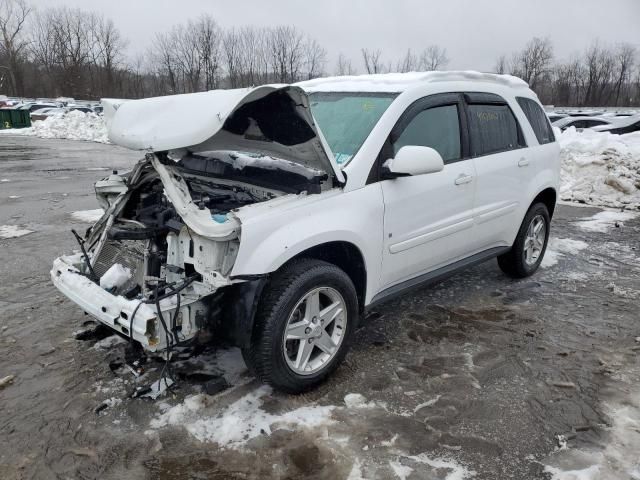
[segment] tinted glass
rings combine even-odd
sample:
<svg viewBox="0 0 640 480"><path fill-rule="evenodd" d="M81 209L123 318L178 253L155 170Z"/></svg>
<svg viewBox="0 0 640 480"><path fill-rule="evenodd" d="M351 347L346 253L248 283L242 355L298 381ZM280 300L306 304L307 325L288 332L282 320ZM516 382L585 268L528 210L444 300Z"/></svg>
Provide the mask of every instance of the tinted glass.
<svg viewBox="0 0 640 480"><path fill-rule="evenodd" d="M524 144L519 133L519 126L515 118L508 105L498 105L472 104L468 106L469 114L469 128L471 139L473 156L478 156L510 150L522 147Z"/></svg>
<svg viewBox="0 0 640 480"><path fill-rule="evenodd" d="M402 147L407 145L428 146L439 152L445 162L460 159L460 135L458 109L456 105L450 105L436 107L424 110L416 115L406 127L394 143L394 155Z"/></svg>
<svg viewBox="0 0 640 480"><path fill-rule="evenodd" d="M533 100L521 97L518 97L517 100L533 129L539 144L545 144L555 141L555 137L546 115L540 106Z"/></svg>
<svg viewBox="0 0 640 480"><path fill-rule="evenodd" d="M396 95L392 94L358 93L314 93L310 94L311 104L311 110L314 117L336 159L337 164L344 167L360 148L379 119L393 101Z"/></svg>

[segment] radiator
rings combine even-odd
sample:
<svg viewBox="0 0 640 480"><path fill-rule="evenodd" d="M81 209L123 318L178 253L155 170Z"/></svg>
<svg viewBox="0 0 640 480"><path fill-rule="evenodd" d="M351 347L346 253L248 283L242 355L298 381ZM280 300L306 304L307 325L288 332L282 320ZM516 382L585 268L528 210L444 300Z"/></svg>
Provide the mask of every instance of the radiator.
<svg viewBox="0 0 640 480"><path fill-rule="evenodd" d="M100 277L112 266L117 263L129 269L132 273L132 277L123 285L116 290L115 294L120 294L128 291L138 285L142 288L144 277L144 253L147 241L135 240L118 241L107 239L96 257L93 265L93 269L96 275Z"/></svg>

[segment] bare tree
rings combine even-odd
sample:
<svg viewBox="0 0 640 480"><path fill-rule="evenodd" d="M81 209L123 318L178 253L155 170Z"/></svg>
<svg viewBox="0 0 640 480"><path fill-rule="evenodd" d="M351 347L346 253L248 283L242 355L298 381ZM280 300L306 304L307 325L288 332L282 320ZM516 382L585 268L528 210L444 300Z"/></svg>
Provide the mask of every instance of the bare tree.
<svg viewBox="0 0 640 480"><path fill-rule="evenodd" d="M268 41L271 66L276 82L291 83L300 78L300 74L303 67L304 57L304 35L293 26L278 26L269 30L269 36Z"/></svg>
<svg viewBox="0 0 640 480"><path fill-rule="evenodd" d="M449 62L446 49L436 45L431 45L424 49L420 56L419 65L421 70L431 71L438 70L447 66Z"/></svg>
<svg viewBox="0 0 640 480"><path fill-rule="evenodd" d="M193 24L196 48L204 78L204 90L214 89L218 87L220 78L221 58L220 47L221 49L222 31L211 15L204 14Z"/></svg>
<svg viewBox="0 0 640 480"><path fill-rule="evenodd" d="M10 92L19 95L23 95L22 65L25 60L26 52L28 41L24 33L26 22L31 12L31 9L24 0L0 0L0 67L8 71L10 82ZM7 65L2 65L5 61Z"/></svg>
<svg viewBox="0 0 640 480"><path fill-rule="evenodd" d="M496 61L496 63L494 67L494 72L498 74L505 74L507 71L507 62L506 57L503 53Z"/></svg>
<svg viewBox="0 0 640 480"><path fill-rule="evenodd" d="M371 50L363 48L361 51L366 70L368 74L376 73L380 73L384 71L384 67L380 59L381 55L381 49Z"/></svg>
<svg viewBox="0 0 640 480"><path fill-rule="evenodd" d="M418 65L418 59L409 47L406 53L402 60L397 63L396 70L399 72L409 72L418 70L419 66Z"/></svg>
<svg viewBox="0 0 640 480"><path fill-rule="evenodd" d="M623 43L618 45L614 54L615 67L615 82L614 86L615 94L615 105L617 106L619 103L622 90L625 85L630 82L631 77L635 62L637 53L636 48L630 44Z"/></svg>
<svg viewBox="0 0 640 480"><path fill-rule="evenodd" d="M347 58L344 54L340 53L337 60L336 67L336 75L355 75L355 70L352 65L351 60Z"/></svg>
<svg viewBox="0 0 640 480"><path fill-rule="evenodd" d="M310 79L322 76L326 65L326 51L315 39L307 38L303 48L306 67L306 73L307 79Z"/></svg>
<svg viewBox="0 0 640 480"><path fill-rule="evenodd" d="M512 65L512 74L518 76L528 83L531 88L535 89L540 81L547 75L550 74L553 60L553 48L549 39L534 37L525 47L522 51L514 54Z"/></svg>
<svg viewBox="0 0 640 480"><path fill-rule="evenodd" d="M94 16L94 22L92 26L93 42L92 40L94 66L98 68L99 82L98 89L101 96L111 96L115 94L115 78L118 71L123 66L123 56L127 43L122 37L119 30L115 26L114 22L110 19L106 19L102 16Z"/></svg>
<svg viewBox="0 0 640 480"><path fill-rule="evenodd" d="M593 106L597 106L601 105L607 101L609 96L606 93L607 88L612 80L615 62L613 53L608 49L604 47L596 40L587 50L585 54L585 62L587 81L585 96L585 103Z"/></svg>

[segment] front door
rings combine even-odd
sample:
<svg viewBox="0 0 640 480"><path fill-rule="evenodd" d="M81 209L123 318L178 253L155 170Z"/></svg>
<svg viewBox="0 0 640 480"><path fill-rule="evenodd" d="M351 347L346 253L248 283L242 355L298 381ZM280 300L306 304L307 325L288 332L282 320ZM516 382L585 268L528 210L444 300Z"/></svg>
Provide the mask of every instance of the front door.
<svg viewBox="0 0 640 480"><path fill-rule="evenodd" d="M384 220L384 248L382 262L382 287L386 288L451 263L460 258L467 256L474 228L473 213L476 174L473 161L469 158L465 119L460 94L441 94L424 98L413 104L398 122L387 143L388 154L393 155L404 145L428 146L439 152L446 164L441 172L385 180L381 182L385 207Z"/></svg>

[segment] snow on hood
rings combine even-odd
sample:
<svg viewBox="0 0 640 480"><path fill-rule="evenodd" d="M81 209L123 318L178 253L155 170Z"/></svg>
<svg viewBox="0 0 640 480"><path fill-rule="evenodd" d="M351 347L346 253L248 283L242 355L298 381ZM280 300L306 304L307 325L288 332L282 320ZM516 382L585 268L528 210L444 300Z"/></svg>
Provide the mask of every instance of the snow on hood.
<svg viewBox="0 0 640 480"><path fill-rule="evenodd" d="M117 101L109 102L105 109L108 119L109 138L112 143L132 149L158 152L185 148L193 152L221 149L250 151L265 155L272 155L301 164L309 168L321 170L343 182L344 178L321 132L317 129L309 108L308 98L302 89L294 86L267 85L261 87L211 91L151 98L124 102ZM249 112L252 102L270 99L269 108L259 112L260 118L257 122ZM283 123L280 108L288 108L294 113L297 124L278 129ZM288 139L274 139L264 132L267 125L282 137L290 129L292 133ZM237 115L244 115L240 122ZM222 128L229 127L228 119L232 124L232 128ZM261 130L260 121L264 122Z"/></svg>

